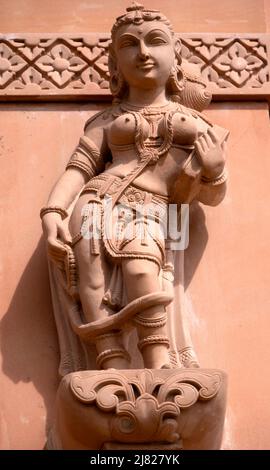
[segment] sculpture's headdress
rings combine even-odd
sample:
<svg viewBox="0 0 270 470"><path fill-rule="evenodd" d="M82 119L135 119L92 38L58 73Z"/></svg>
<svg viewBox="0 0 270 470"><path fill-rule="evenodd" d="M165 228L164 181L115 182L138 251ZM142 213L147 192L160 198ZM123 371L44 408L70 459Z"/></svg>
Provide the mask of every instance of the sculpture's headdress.
<svg viewBox="0 0 270 470"><path fill-rule="evenodd" d="M143 5L133 2L132 6L128 7L125 14L118 17L112 28L111 32L112 40L114 40L115 34L118 29L123 25L128 24L135 24L139 25L146 21L152 21L156 20L165 23L173 36L174 34L171 23L160 11L156 10L152 10L146 9Z"/></svg>

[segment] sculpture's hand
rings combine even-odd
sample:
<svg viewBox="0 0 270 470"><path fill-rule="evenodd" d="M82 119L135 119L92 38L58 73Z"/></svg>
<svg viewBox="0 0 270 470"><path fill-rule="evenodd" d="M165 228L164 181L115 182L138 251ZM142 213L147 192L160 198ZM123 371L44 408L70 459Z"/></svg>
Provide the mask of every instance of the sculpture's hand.
<svg viewBox="0 0 270 470"><path fill-rule="evenodd" d="M44 234L47 239L47 249L49 258L59 267L63 266L63 261L65 257L67 252L64 244L70 244L72 240L70 235L67 229L64 225L62 219L60 215L56 213L49 213L43 216L42 222Z"/></svg>
<svg viewBox="0 0 270 470"><path fill-rule="evenodd" d="M222 143L212 128L208 128L207 132L200 136L195 143L196 154L200 160L202 167L202 176L210 179L215 178L221 174L224 168L225 163L224 148L224 140Z"/></svg>

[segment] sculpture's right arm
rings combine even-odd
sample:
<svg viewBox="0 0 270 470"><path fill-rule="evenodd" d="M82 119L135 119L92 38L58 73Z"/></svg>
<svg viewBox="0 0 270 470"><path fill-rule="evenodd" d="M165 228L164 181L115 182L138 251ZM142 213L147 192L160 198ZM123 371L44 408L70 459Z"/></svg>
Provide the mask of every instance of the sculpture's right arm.
<svg viewBox="0 0 270 470"><path fill-rule="evenodd" d="M86 123L84 136L80 140L68 163L65 171L61 176L51 191L46 207L51 208L60 208L66 211L88 180L103 170L105 162L104 156L108 150L105 137L104 124L107 125L101 113L95 116ZM44 214L42 218L43 231L47 240L49 256L56 262L61 262L66 253L64 243L71 243L71 238L59 212L53 210Z"/></svg>

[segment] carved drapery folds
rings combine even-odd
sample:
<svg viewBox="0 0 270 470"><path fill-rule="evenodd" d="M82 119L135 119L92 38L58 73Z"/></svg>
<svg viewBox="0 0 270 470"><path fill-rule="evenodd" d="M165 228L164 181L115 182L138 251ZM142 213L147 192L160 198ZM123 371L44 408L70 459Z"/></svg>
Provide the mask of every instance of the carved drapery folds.
<svg viewBox="0 0 270 470"><path fill-rule="evenodd" d="M90 97L97 98L102 96L110 98L108 64L108 47L110 40L110 35L103 33L83 35L64 35L60 37L56 34L36 35L38 34L0 36L0 99L7 99L30 98L35 100L42 99L86 99ZM211 34L177 34L182 43L181 55L188 64L195 65L209 84L209 88L215 99L241 97L252 98L257 97L270 98L269 60L270 34L255 35Z"/></svg>

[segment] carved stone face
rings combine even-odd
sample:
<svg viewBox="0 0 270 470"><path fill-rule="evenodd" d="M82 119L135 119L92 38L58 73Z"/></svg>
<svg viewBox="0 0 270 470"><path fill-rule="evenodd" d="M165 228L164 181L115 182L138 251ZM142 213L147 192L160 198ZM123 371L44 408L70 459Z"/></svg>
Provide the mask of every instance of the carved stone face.
<svg viewBox="0 0 270 470"><path fill-rule="evenodd" d="M115 41L115 49L118 65L127 83L131 86L147 89L155 87L165 86L169 76L175 59L174 44L174 40L169 29L164 23L157 21L144 22L140 25L131 24L120 27L116 34Z"/></svg>

